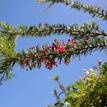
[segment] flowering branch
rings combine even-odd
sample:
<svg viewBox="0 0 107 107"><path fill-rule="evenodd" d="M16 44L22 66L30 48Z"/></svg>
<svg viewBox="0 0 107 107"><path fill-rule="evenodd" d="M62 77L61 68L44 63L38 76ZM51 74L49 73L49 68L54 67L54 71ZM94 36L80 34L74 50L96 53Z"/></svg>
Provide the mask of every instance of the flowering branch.
<svg viewBox="0 0 107 107"><path fill-rule="evenodd" d="M79 41L78 41L74 39L68 40L67 44L61 43L57 40L56 39L52 45L43 45L42 48L37 47L39 46L31 47L26 53L24 50L21 52L15 53L13 50L13 57L8 56L4 56L1 61L0 67L1 75L8 73L9 70L12 70L12 68L16 63L21 65L21 67L26 69L26 70L30 69L31 70L34 68L40 68L42 64L43 66L44 64L47 69L51 69L54 67L52 66L57 66L58 63L64 62L65 64L69 64L71 56L73 58L78 56L85 55L92 52L92 51L97 50L101 50L106 49L107 45L107 41L104 39L90 39L84 38L83 40ZM5 76L7 76L6 74Z"/></svg>
<svg viewBox="0 0 107 107"><path fill-rule="evenodd" d="M68 64L70 61L71 56L74 57L80 56L81 55L85 55L93 51L94 50L101 50L106 49L107 45L107 41L104 39L99 39L93 40L95 39L89 39L85 38L81 41L77 41L73 39L69 40L68 40L67 44L61 43L57 40L54 41L53 45L49 46L51 45L45 45L41 47L43 48L38 48L38 46L34 47L32 47L28 52L22 51L21 53L17 53L17 55L16 53L17 59L22 66L25 67L27 66L31 68L36 68L34 67L40 68L42 63L43 64L44 64L46 68L51 69L52 69L54 65L57 65L57 63L61 63L62 61L66 64Z"/></svg>

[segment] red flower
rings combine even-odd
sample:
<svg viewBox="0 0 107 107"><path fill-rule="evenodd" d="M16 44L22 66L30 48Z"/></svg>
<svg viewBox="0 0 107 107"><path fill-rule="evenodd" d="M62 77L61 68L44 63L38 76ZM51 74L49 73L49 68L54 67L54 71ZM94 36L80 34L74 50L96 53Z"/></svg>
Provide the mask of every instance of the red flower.
<svg viewBox="0 0 107 107"><path fill-rule="evenodd" d="M67 66L69 64L70 60L66 58L64 58L64 62Z"/></svg>
<svg viewBox="0 0 107 107"><path fill-rule="evenodd" d="M55 62L51 60L47 60L46 67L46 68L51 69L52 69L53 65L55 65Z"/></svg>
<svg viewBox="0 0 107 107"><path fill-rule="evenodd" d="M52 69L53 65L56 65L56 62L50 59L44 58L42 58L41 61L45 66L46 68L51 69Z"/></svg>
<svg viewBox="0 0 107 107"><path fill-rule="evenodd" d="M64 45L60 45L56 48L56 52L59 53L63 53L65 50L65 46Z"/></svg>

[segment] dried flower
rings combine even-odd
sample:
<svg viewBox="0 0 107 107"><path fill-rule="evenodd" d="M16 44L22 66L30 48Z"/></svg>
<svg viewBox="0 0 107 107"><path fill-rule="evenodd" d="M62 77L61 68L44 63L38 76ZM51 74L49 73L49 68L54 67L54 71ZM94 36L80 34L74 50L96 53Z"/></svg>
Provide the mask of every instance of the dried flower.
<svg viewBox="0 0 107 107"><path fill-rule="evenodd" d="M57 46L59 45L59 42L56 38L54 41L54 45Z"/></svg>
<svg viewBox="0 0 107 107"><path fill-rule="evenodd" d="M74 46L76 44L76 40L72 39L70 40L68 40L68 45L70 46Z"/></svg>
<svg viewBox="0 0 107 107"><path fill-rule="evenodd" d="M22 64L27 66L28 64L29 66L30 60L29 58L25 58L22 62Z"/></svg>

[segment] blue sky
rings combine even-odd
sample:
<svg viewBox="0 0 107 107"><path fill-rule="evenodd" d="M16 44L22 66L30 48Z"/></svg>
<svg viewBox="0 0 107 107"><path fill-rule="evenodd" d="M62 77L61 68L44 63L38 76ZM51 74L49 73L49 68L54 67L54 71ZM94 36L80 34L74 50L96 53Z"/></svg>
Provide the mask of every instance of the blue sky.
<svg viewBox="0 0 107 107"><path fill-rule="evenodd" d="M23 69L18 65L16 65L13 69L14 74L15 72L15 77L11 80L6 81L0 88L0 107L47 107L47 104L53 103L55 100L52 90L58 87L56 83L50 79L53 75L58 74L60 77L62 82L65 86L78 79L82 74L82 69L88 69L92 67L96 64L96 57L101 57L105 62L106 56L104 52L95 52L90 55L86 56L82 56L80 62L78 58L72 60L70 64L66 66L66 65L62 64L50 71L45 68L46 67L41 67L41 69L35 69L32 71L26 71ZM44 9L48 6L46 5L42 5L38 4L35 0L0 0L0 21L4 21L15 26L17 26L21 24L30 25L36 25L40 23L46 23L55 24L60 23L69 24L76 23L81 24L85 22L91 22L95 20L99 23L102 29L106 29L107 27L107 23L98 18L94 18L94 19L89 15L86 13L85 15L83 12L79 12L73 9L68 8L61 4L59 6L58 4L52 7L44 13ZM31 46L35 45L36 44L40 46L43 44L47 43L51 44L54 39L64 40L67 41L70 37L67 35L51 35L51 37L45 38L34 38L19 37L17 40L16 51L20 51L22 49L27 49ZM93 4L94 3L103 7L107 9L104 0L97 0L93 1L89 0L88 2ZM81 0L85 2L87 1L85 0Z"/></svg>

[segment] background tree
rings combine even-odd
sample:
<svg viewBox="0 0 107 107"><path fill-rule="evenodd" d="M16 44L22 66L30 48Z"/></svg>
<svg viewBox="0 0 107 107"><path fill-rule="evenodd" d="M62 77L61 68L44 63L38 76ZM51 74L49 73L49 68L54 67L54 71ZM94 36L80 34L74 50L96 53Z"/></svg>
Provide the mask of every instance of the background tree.
<svg viewBox="0 0 107 107"><path fill-rule="evenodd" d="M17 27L14 27L6 23L2 22L0 24L0 44L0 56L1 54L0 61L0 71L1 81L6 80L12 77L12 71L11 71L13 67L16 63L20 65L27 70L31 70L34 68L39 68L42 66L40 65L45 65L46 68L51 69L59 63L64 62L65 64L69 64L70 60L76 58L74 57L79 57L82 55L86 55L96 50L106 50L107 43L106 38L107 35L105 31L100 28L95 22L89 23L91 24L86 23L80 26L76 24L71 25L59 24L55 24L51 25L46 23L47 24L40 24L36 26L27 26L21 25ZM57 34L66 34L72 37L69 39L67 43L61 42L56 39L52 44L53 45L47 45L49 44L44 45L40 48L39 46L34 46L28 49L28 51L23 50L20 52L15 52L14 50L16 43L16 41L17 37L22 36L38 36L36 37L50 36L52 33L52 35ZM55 4L56 3L64 3L65 5L78 10L84 10L82 11L87 12L90 14L94 17L98 17L104 20L105 21L107 21L107 11L99 7L86 4L82 3L78 1L56 0L45 0L41 0L38 2L42 3L46 3L45 2L49 3L49 7ZM57 94L55 90L56 95L57 97Z"/></svg>

